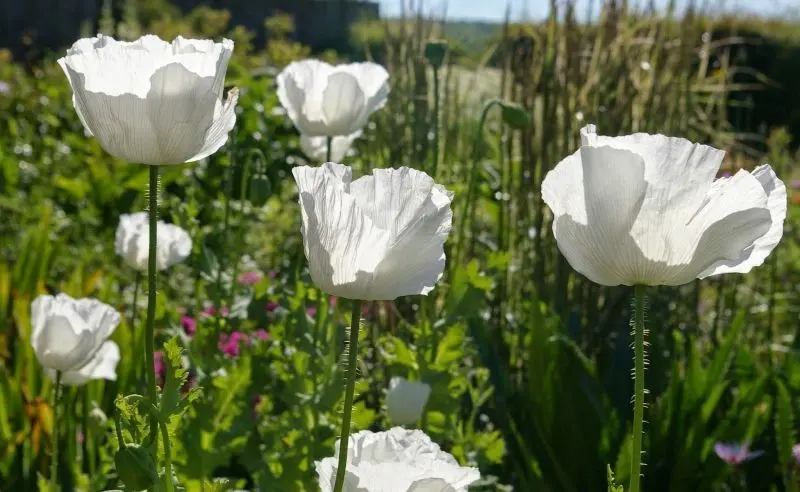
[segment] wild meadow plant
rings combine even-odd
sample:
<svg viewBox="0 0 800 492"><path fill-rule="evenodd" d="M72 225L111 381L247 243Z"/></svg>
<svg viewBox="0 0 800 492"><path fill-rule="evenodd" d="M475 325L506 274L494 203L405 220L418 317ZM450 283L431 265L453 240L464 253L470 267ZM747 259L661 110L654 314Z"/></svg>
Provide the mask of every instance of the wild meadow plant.
<svg viewBox="0 0 800 492"><path fill-rule="evenodd" d="M96 295L118 309L88 296L46 295L13 306L30 312L30 348L51 383L51 406L30 402L26 409L53 408L51 471L38 477L39 488L57 490L188 490L465 491L469 488L536 490L660 490L657 479L669 490L752 485L746 467L777 463L765 476L777 475L787 491L797 478L793 409L797 370L778 354L765 357L775 375L729 382L732 353L741 371L758 373L756 357L738 350L746 316L735 310L746 284L708 283L714 294L712 350L684 324L704 314L683 309L687 288L704 299L698 279L765 268L776 281L775 249L784 235L788 193L780 178L787 157L775 153L774 164L719 177L723 151L659 133L692 135L681 109L717 107L714 93L706 106L693 102L707 75L691 91L671 78L688 73L664 69L694 58L685 46L670 44L666 24L639 25L649 41L630 43L619 17L604 9L600 28L577 44L569 14L557 23L555 12L542 33L506 34L498 51L506 64L497 96L470 112L450 89L452 60L443 41L424 42L421 30L387 40L386 69L376 63L332 65L316 60L295 61L275 76L275 86L233 75L237 88L223 98L228 63L235 67L234 43L178 38L171 44L151 35L125 43L106 36L77 41L60 63L70 82L77 119L106 153L131 164L147 164L143 179L132 179L131 193L147 185L147 212L123 209L108 221L117 225L116 241L104 238L121 259L120 294L106 287ZM624 336L607 318L624 318L624 300L633 295L633 414L627 418L627 386L607 388L601 367L610 350L596 348ZM658 395L646 411L646 346L656 361L675 353L676 362L647 381ZM17 290L86 292L89 282L76 275L73 281ZM110 419L89 399L98 394L92 380L108 380ZM300 134L288 152L277 146L277 128L292 123ZM138 292L143 279L149 288L144 329L138 330ZM774 457L760 437L774 412ZM597 122L619 137L600 136L584 120ZM567 53L595 53L575 66ZM25 244L46 245L47 240L31 233ZM606 90L630 107L610 106ZM173 225L158 220L158 210L169 210ZM665 297L677 314L661 316ZM771 305L792 305L771 291ZM703 40L701 57L711 57L710 43ZM292 172L296 186L278 186ZM265 109L268 97L284 111ZM770 327L788 318L776 313ZM142 368L146 385L136 386Z"/></svg>

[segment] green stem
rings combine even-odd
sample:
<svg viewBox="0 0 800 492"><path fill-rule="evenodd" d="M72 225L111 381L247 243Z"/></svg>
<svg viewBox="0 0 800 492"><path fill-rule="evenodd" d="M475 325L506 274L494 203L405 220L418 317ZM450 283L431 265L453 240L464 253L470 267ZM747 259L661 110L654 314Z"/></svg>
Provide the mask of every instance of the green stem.
<svg viewBox="0 0 800 492"><path fill-rule="evenodd" d="M171 445L168 430L166 423L163 419L159 419L162 434L164 442L165 468L165 476L166 492L173 492L172 468L171 453Z"/></svg>
<svg viewBox="0 0 800 492"><path fill-rule="evenodd" d="M149 396L151 401L158 402L158 395L155 368L155 319L157 284L156 264L157 246L158 194L158 166L150 166L149 175L149 201L148 205L149 219L148 279L148 300L145 339L146 370ZM150 426L150 434L154 439L157 435L157 421L151 417Z"/></svg>
<svg viewBox="0 0 800 492"><path fill-rule="evenodd" d="M434 128L433 143L433 152L431 172L431 176L436 182L440 150L439 145L439 140L440 122L439 118L440 106L440 94L439 67L434 65L433 69L434 103L434 115L433 124Z"/></svg>
<svg viewBox="0 0 800 492"><path fill-rule="evenodd" d="M62 375L61 371L56 371L55 386L53 390L52 403L51 407L53 412L52 435L51 466L51 471L50 475L51 483L51 490L54 492L58 492L59 488L58 483L58 449L59 451L58 434L59 425L58 418L58 401Z"/></svg>
<svg viewBox="0 0 800 492"><path fill-rule="evenodd" d="M327 136L326 139L326 162L331 162L332 154L332 149L333 137L331 136Z"/></svg>
<svg viewBox="0 0 800 492"><path fill-rule="evenodd" d="M644 285L635 285L634 290L634 310L631 323L634 334L635 363L634 370L634 419L633 423L630 485L629 492L640 492L642 451L643 422L645 387L644 379L645 373L645 315L647 302Z"/></svg>
<svg viewBox="0 0 800 492"><path fill-rule="evenodd" d="M472 164L468 181L467 192L463 201L462 217L456 238L457 240L454 261L449 264L453 267L460 264L460 258L465 241L466 243L465 233L467 225L473 223L476 206L474 196L477 184L479 161L479 152L481 145L483 128L489 111L494 105L498 105L501 101L497 99L492 99L485 104L481 113L473 142L473 149Z"/></svg>
<svg viewBox="0 0 800 492"><path fill-rule="evenodd" d="M356 378L356 365L358 353L358 336L361 313L361 300L353 300L351 324L349 339L347 365L345 394L344 411L339 444L339 459L337 468L334 492L341 492L343 488L347 461L347 455L348 441L351 421L355 382Z"/></svg>
<svg viewBox="0 0 800 492"><path fill-rule="evenodd" d="M137 270L135 276L133 300L131 311L131 327L134 326L137 318L138 304L138 297L141 279L141 271Z"/></svg>

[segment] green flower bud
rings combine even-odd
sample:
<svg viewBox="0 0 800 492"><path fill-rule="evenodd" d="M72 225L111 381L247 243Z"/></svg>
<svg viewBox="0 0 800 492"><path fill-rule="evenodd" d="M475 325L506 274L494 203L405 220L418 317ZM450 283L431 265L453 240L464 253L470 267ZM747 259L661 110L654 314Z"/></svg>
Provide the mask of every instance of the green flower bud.
<svg viewBox="0 0 800 492"><path fill-rule="evenodd" d="M518 104L502 102L500 103L502 110L502 118L505 123L514 129L522 129L531 126L531 118L528 112Z"/></svg>
<svg viewBox="0 0 800 492"><path fill-rule="evenodd" d="M265 174L256 174L251 178L249 188L249 199L253 205L260 206L266 202L271 193L271 184L268 178Z"/></svg>
<svg viewBox="0 0 800 492"><path fill-rule="evenodd" d="M126 444L115 453L114 459L118 476L124 483L127 489L132 490L143 490L152 487L159 479L156 466L149 451L145 448L140 447L138 444Z"/></svg>
<svg viewBox="0 0 800 492"><path fill-rule="evenodd" d="M424 54L427 60L433 67L438 68L442 66L447 51L448 45L446 41L442 40L434 40L426 42Z"/></svg>

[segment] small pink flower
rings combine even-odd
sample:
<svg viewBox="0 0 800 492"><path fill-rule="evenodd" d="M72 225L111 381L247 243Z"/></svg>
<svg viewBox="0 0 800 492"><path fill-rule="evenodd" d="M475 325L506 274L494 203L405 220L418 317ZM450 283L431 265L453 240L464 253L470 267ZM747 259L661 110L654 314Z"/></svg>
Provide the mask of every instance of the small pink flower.
<svg viewBox="0 0 800 492"><path fill-rule="evenodd" d="M800 189L800 180L792 180L790 183L790 187L793 189Z"/></svg>
<svg viewBox="0 0 800 492"><path fill-rule="evenodd" d="M236 331L230 334L224 333L220 334L218 345L219 350L223 352L228 358L237 358L240 354L240 349L242 344L246 345L250 345L250 339L246 334Z"/></svg>
<svg viewBox="0 0 800 492"><path fill-rule="evenodd" d="M797 466L800 466L800 443L793 445L792 452L793 456Z"/></svg>
<svg viewBox="0 0 800 492"><path fill-rule="evenodd" d="M77 434L77 441L79 444L83 444L85 439L84 433L82 431L78 431Z"/></svg>
<svg viewBox="0 0 800 492"><path fill-rule="evenodd" d="M164 381L166 374L166 364L164 360L164 356L163 352L159 351L154 353L154 367L158 386L163 387Z"/></svg>
<svg viewBox="0 0 800 492"><path fill-rule="evenodd" d="M268 271L268 275L271 279L275 279L278 275L278 272L276 271L270 271L269 273Z"/></svg>
<svg viewBox="0 0 800 492"><path fill-rule="evenodd" d="M263 279L263 274L258 271L251 271L247 272L240 273L238 280L240 284L251 286L256 284Z"/></svg>
<svg viewBox="0 0 800 492"><path fill-rule="evenodd" d="M337 304L338 298L335 296L330 296L329 299L329 304L330 308L335 308L335 307Z"/></svg>
<svg viewBox="0 0 800 492"><path fill-rule="evenodd" d="M209 304L201 313L204 317L211 317L216 315L217 311L215 307ZM224 305L219 311L221 316L224 317L229 314L229 309Z"/></svg>
<svg viewBox="0 0 800 492"><path fill-rule="evenodd" d="M278 309L279 305L278 303L271 301L267 301L265 305L266 311L271 314L272 313Z"/></svg>
<svg viewBox="0 0 800 492"><path fill-rule="evenodd" d="M180 323L187 335L192 336L196 333L196 327L197 323L195 319L189 316L183 315L180 320Z"/></svg>
<svg viewBox="0 0 800 492"><path fill-rule="evenodd" d="M270 339L270 334L264 329L258 329L255 333L255 338L256 338L261 341L266 341Z"/></svg>
<svg viewBox="0 0 800 492"><path fill-rule="evenodd" d="M306 311L308 315L309 316L313 318L316 315L317 311L316 307L308 307Z"/></svg>
<svg viewBox="0 0 800 492"><path fill-rule="evenodd" d="M721 443L719 442L714 445L714 449L719 458L732 466L736 466L747 461L754 459L762 455L764 452L760 450L750 452L748 444L726 443Z"/></svg>

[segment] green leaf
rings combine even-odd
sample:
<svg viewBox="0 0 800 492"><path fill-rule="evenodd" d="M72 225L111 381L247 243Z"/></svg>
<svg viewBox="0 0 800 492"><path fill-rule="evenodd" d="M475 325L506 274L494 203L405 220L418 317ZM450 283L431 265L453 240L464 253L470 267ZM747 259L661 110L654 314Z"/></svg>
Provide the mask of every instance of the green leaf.
<svg viewBox="0 0 800 492"><path fill-rule="evenodd" d="M776 446L780 464L784 470L788 468L792 458L792 447L796 441L794 433L794 415L790 393L782 381L776 380L775 424Z"/></svg>
<svg viewBox="0 0 800 492"><path fill-rule="evenodd" d="M434 366L442 371L454 362L463 358L464 354L465 328L463 325L457 324L449 327L448 331L439 343L436 350L436 357L434 362Z"/></svg>
<svg viewBox="0 0 800 492"><path fill-rule="evenodd" d="M183 351L176 337L166 342L163 350L166 367L165 381L160 400L159 410L162 416L165 420L169 420L170 416L175 415L181 412L191 403L197 400L201 396L202 388L196 387L189 389L185 396L182 396L182 391L188 379L188 370L184 368L182 361Z"/></svg>
<svg viewBox="0 0 800 492"><path fill-rule="evenodd" d="M610 465L607 465L607 476L608 492L624 492L624 487L616 482L614 474Z"/></svg>

